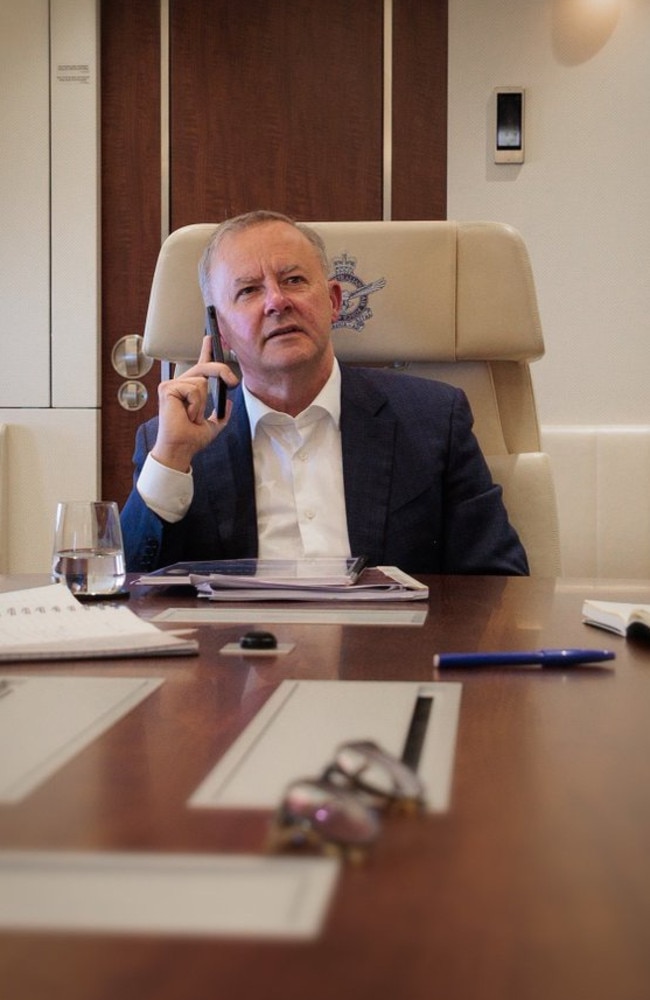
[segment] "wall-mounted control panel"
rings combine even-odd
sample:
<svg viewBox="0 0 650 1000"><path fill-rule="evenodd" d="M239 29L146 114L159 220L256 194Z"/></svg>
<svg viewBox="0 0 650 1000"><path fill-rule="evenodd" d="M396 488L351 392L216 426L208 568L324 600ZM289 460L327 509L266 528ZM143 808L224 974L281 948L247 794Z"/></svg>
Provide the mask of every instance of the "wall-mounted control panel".
<svg viewBox="0 0 650 1000"><path fill-rule="evenodd" d="M494 158L495 163L515 164L524 162L524 132L525 110L525 92L523 88L505 87L495 88L495 101Z"/></svg>

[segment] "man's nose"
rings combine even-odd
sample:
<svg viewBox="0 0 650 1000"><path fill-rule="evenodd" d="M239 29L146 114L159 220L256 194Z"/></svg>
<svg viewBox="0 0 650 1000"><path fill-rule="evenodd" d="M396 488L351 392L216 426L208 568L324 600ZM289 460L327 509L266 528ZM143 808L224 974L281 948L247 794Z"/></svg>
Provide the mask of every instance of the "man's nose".
<svg viewBox="0 0 650 1000"><path fill-rule="evenodd" d="M265 310L266 314L271 314L285 311L290 306L290 300L279 284L274 283L267 286L265 300Z"/></svg>

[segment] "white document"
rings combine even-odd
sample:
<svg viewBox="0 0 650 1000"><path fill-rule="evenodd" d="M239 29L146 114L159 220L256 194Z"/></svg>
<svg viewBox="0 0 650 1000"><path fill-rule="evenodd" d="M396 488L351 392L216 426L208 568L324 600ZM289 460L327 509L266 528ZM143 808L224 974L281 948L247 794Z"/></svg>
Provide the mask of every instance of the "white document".
<svg viewBox="0 0 650 1000"><path fill-rule="evenodd" d="M289 608L276 608L266 604L257 608L253 603L238 607L210 606L204 607L180 607L167 609L154 616L151 621L194 625L216 623L287 624L330 624L388 626L396 625L421 627L426 621L428 609L411 607L388 608L383 606L357 608L335 606L324 608L316 608L299 605Z"/></svg>
<svg viewBox="0 0 650 1000"><path fill-rule="evenodd" d="M83 604L62 583L0 594L0 661L12 662L28 660L56 660L197 654L198 642L161 630L141 618L124 605L111 603Z"/></svg>
<svg viewBox="0 0 650 1000"><path fill-rule="evenodd" d="M321 929L339 870L339 862L331 858L290 858L220 855L0 851L0 927L13 930L44 930L95 933L130 933L205 936L248 936L278 938L313 938Z"/></svg>
<svg viewBox="0 0 650 1000"><path fill-rule="evenodd" d="M14 802L23 798L77 753L160 686L163 678L86 677L26 675L22 674L0 675L0 802Z"/></svg>
<svg viewBox="0 0 650 1000"><path fill-rule="evenodd" d="M289 782L307 776L318 776L331 761L338 745L348 740L371 739L396 756L401 757L418 698L433 699L417 771L426 787L428 809L436 813L448 809L462 685L454 682L288 681L282 682L263 707L190 798L189 804L196 807L276 809Z"/></svg>

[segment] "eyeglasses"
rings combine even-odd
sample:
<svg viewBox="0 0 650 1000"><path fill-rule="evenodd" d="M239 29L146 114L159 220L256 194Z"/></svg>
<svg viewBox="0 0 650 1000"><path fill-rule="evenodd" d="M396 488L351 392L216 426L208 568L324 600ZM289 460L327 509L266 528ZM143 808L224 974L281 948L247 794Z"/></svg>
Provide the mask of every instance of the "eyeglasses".
<svg viewBox="0 0 650 1000"><path fill-rule="evenodd" d="M271 850L276 851L291 847L308 846L329 853L345 856L349 860L361 860L378 838L381 831L380 814L381 810L413 813L421 809L425 802L425 789L417 774L400 760L387 752L371 740L346 742L337 749L332 763L327 766L320 777L299 779L289 785L272 823L269 844Z"/></svg>

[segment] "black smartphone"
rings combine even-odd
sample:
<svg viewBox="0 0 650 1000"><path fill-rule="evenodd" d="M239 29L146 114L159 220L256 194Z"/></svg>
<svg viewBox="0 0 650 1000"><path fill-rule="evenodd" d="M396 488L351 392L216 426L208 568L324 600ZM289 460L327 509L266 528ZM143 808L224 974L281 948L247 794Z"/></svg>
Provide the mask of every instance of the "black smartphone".
<svg viewBox="0 0 650 1000"><path fill-rule="evenodd" d="M225 362L219 331L215 306L209 305L206 310L206 333L210 334L212 345L212 357L213 361ZM221 377L209 378L210 390L217 419L222 419L225 415L227 392L226 382Z"/></svg>

